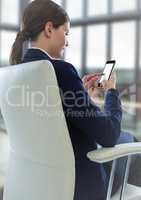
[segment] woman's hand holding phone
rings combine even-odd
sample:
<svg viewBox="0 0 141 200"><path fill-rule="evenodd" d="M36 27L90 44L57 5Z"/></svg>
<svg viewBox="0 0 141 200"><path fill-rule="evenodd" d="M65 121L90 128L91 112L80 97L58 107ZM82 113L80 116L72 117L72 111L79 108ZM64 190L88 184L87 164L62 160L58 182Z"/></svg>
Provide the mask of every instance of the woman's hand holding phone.
<svg viewBox="0 0 141 200"><path fill-rule="evenodd" d="M97 90L102 90L106 91L110 89L116 89L116 73L114 72L113 71L109 79L110 80L103 80L101 83L101 87L97 86L99 85L97 84L103 74L104 73L100 73L85 75L82 79L84 87L88 93L90 97L94 98L93 97L95 88L99 89Z"/></svg>
<svg viewBox="0 0 141 200"><path fill-rule="evenodd" d="M101 85L104 91L106 91L110 89L116 89L116 73L114 72L113 71L109 79L110 80L103 80L101 83Z"/></svg>
<svg viewBox="0 0 141 200"><path fill-rule="evenodd" d="M116 62L115 60L110 60L106 62L105 65L103 72L104 74L98 82L97 86L103 88L105 90L112 89L116 89L116 76L115 72L113 72L114 67Z"/></svg>

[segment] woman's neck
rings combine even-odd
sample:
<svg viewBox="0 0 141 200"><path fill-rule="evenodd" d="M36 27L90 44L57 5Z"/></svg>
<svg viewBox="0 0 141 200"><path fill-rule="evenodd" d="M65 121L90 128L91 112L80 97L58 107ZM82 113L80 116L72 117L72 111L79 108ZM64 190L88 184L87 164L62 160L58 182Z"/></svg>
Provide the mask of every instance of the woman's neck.
<svg viewBox="0 0 141 200"><path fill-rule="evenodd" d="M49 47L49 44L48 46L45 44L47 43L41 40L39 42L38 40L36 41L31 42L30 48L36 48L41 50L47 53L50 57L54 58L54 56L53 56Z"/></svg>

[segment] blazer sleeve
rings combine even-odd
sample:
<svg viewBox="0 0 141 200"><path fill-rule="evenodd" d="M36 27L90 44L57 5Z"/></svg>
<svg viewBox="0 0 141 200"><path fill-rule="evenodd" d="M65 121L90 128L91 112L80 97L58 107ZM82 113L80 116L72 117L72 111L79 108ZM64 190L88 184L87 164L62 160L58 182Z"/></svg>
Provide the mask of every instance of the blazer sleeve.
<svg viewBox="0 0 141 200"><path fill-rule="evenodd" d="M104 111L101 110L91 99L83 86L82 81L74 67L70 63L62 62L57 71L57 76L59 80L60 92L66 119L70 121L73 126L77 127L82 133L86 134L89 140L91 141L93 140L105 147L111 147L115 145L120 134L120 130L122 114L121 103L119 97L118 91L113 89L109 90L108 91L105 97Z"/></svg>

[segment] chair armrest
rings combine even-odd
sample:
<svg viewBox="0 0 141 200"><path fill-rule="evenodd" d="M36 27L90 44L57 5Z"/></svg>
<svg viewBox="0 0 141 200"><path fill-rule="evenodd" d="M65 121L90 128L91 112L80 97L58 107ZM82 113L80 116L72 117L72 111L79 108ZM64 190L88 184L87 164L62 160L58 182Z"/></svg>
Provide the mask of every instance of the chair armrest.
<svg viewBox="0 0 141 200"><path fill-rule="evenodd" d="M99 163L103 163L111 161L116 159L119 158L130 155L137 154L141 154L141 142L136 142L134 143L129 143L123 144L119 144L114 147L102 148L92 151L87 154L87 157L92 161Z"/></svg>

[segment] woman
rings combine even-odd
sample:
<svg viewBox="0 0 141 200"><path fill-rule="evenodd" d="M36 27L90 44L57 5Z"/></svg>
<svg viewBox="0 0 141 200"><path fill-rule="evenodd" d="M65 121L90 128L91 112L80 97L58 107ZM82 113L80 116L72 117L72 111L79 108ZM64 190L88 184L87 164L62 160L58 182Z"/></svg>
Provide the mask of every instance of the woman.
<svg viewBox="0 0 141 200"><path fill-rule="evenodd" d="M59 86L62 92L61 98L66 119L74 151L76 164L76 179L74 200L104 200L106 195L106 185L105 174L102 165L94 163L88 160L86 156L87 152L97 148L95 143L98 143L106 147L110 147L116 144L118 138L120 133L120 126L122 113L121 109L121 105L118 93L116 89L116 79L114 75L109 81L104 82L106 92L105 101L105 111L103 112L93 103L83 85L83 83L73 65L60 59L63 55L65 47L68 46L67 36L70 28L70 20L65 10L51 0L36 0L29 4L24 13L22 26L23 28L18 34L12 49L10 61L12 65L24 62L29 62L39 60L48 60L52 63L55 70ZM22 57L23 52L22 51L24 42L29 42L31 47L26 52ZM87 89L91 88L99 77L95 76L89 81L89 85ZM73 93L73 97L69 95Z"/></svg>

